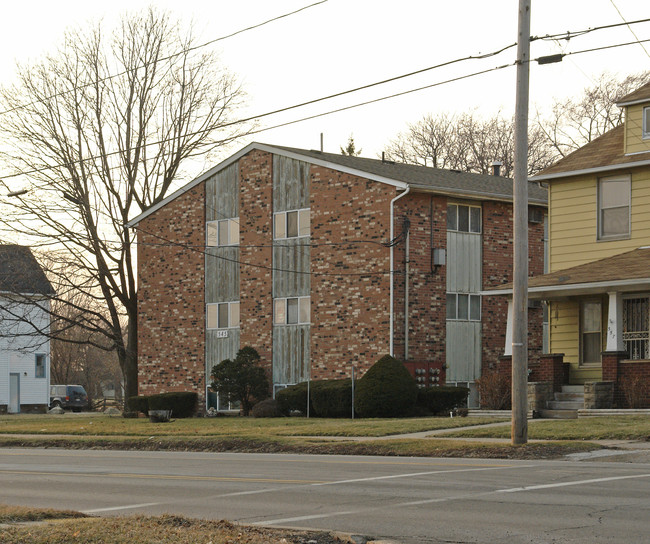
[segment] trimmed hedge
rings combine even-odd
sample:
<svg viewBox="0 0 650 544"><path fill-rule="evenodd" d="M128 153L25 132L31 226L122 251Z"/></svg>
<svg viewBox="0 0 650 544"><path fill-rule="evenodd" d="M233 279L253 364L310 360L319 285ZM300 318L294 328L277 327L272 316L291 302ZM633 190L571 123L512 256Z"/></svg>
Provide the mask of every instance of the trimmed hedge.
<svg viewBox="0 0 650 544"><path fill-rule="evenodd" d="M448 415L449 412L462 405L466 405L467 398L469 394L469 389L465 387L443 386L424 389L419 389L417 396L417 406L426 410L435 415L440 414Z"/></svg>
<svg viewBox="0 0 650 544"><path fill-rule="evenodd" d="M149 409L148 400L148 396L134 396L128 398L127 405L127 410L133 412L140 412L146 415Z"/></svg>
<svg viewBox="0 0 650 544"><path fill-rule="evenodd" d="M281 413L276 400L269 398L255 404L251 410L251 415L256 418L269 418L282 417L282 413Z"/></svg>
<svg viewBox="0 0 650 544"><path fill-rule="evenodd" d="M355 411L362 417L398 417L410 414L415 406L418 392L416 382L402 363L389 355L385 355L374 364L357 383L355 394Z"/></svg>
<svg viewBox="0 0 650 544"><path fill-rule="evenodd" d="M311 401L316 417L333 418L351 418L352 402L351 379L343 379L341 380L324 380L312 382L311 392Z"/></svg>
<svg viewBox="0 0 650 544"><path fill-rule="evenodd" d="M196 413L197 409L198 395L194 392L169 392L146 397L148 402L148 410L171 410L174 418L184 418L191 417Z"/></svg>
<svg viewBox="0 0 650 544"><path fill-rule="evenodd" d="M306 414L307 410L307 382L301 382L301 383L289 386L276 392L276 400L281 413L284 415L288 415L293 411L298 411ZM310 415L314 414L312 402L310 403ZM314 382L311 382L312 387Z"/></svg>

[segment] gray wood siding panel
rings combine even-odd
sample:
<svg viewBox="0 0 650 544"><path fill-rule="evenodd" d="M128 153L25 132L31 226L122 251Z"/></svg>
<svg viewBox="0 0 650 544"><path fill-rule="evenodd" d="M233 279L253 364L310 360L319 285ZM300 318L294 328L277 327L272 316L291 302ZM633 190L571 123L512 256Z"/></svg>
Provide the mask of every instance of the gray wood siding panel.
<svg viewBox="0 0 650 544"><path fill-rule="evenodd" d="M310 167L308 163L277 155L273 155L273 211L277 212L300 209L309 207L309 171Z"/></svg>
<svg viewBox="0 0 650 544"><path fill-rule="evenodd" d="M240 347L240 333L239 329L228 329L228 338L217 338L217 331L213 330L206 331L206 374L208 382L210 381L210 374L213 367L226 359L234 359Z"/></svg>
<svg viewBox="0 0 650 544"><path fill-rule="evenodd" d="M206 303L225 302L238 301L240 297L239 293L240 275L240 269L239 265L240 251L239 247L211 247L206 249L206 292Z"/></svg>
<svg viewBox="0 0 650 544"><path fill-rule="evenodd" d="M309 237L302 237L297 239L276 240L273 252L273 297L281 297L310 296L310 256Z"/></svg>
<svg viewBox="0 0 650 544"><path fill-rule="evenodd" d="M446 346L446 362L448 366L447 370L446 379L451 382L462 381L473 381L481 376L481 323L465 321L447 321L446 328L447 341Z"/></svg>
<svg viewBox="0 0 650 544"><path fill-rule="evenodd" d="M219 172L206 181L206 221L234 218L239 216L239 176L238 161Z"/></svg>
<svg viewBox="0 0 650 544"><path fill-rule="evenodd" d="M479 292L482 287L482 235L457 232L447 232L447 292Z"/></svg>
<svg viewBox="0 0 650 544"><path fill-rule="evenodd" d="M285 326L274 326L273 331L273 384L292 384L306 381L309 377L310 343L310 325L289 325Z"/></svg>

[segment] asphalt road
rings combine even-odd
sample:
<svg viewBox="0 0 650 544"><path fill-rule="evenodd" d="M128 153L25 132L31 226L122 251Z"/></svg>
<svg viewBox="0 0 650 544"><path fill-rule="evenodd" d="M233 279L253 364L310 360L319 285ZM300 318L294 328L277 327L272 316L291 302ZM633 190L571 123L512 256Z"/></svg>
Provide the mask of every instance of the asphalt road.
<svg viewBox="0 0 650 544"><path fill-rule="evenodd" d="M388 538L405 543L446 542L535 543L598 542L643 543L650 542L650 464L589 461L531 461L291 455L89 451L49 449L0 449L0 503L73 509L100 515L168 512L202 518L227 519L248 524L325 529Z"/></svg>

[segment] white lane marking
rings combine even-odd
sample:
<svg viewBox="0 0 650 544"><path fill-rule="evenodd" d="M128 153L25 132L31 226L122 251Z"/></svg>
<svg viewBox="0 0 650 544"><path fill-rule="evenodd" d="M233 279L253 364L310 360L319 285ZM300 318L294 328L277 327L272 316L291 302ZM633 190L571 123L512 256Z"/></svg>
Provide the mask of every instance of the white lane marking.
<svg viewBox="0 0 650 544"><path fill-rule="evenodd" d="M545 484L519 487L496 490L495 493L509 493L534 490L555 488L579 485L584 485L594 483L599 483L611 481L615 481L629 479L646 478L650 477L650 474L640 474L636 475L633 475L592 479L583 480L550 484Z"/></svg>
<svg viewBox="0 0 650 544"><path fill-rule="evenodd" d="M84 510L82 512L87 514L103 512L123 510L130 509L140 508L162 504L157 502L155 503L146 503L126 505L122 506Z"/></svg>

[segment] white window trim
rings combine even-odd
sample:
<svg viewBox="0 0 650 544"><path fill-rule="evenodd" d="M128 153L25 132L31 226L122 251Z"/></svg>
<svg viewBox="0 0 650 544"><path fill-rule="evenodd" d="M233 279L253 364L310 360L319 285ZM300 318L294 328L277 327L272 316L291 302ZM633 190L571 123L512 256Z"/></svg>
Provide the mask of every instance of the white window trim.
<svg viewBox="0 0 650 544"><path fill-rule="evenodd" d="M579 365L582 367L596 367L602 365L602 355L600 356L598 361L594 361L584 362L584 334L593 334L598 332L600 336L600 352L602 352L603 334L603 307L602 300L598 299L593 299L585 299L580 302L579 309ZM599 331L584 331L583 326L583 321L584 305L588 303L597 303L600 307L600 314Z"/></svg>
<svg viewBox="0 0 650 544"><path fill-rule="evenodd" d="M453 295L456 297L456 318L445 317L447 321L462 322L481 322L482 308L482 299L481 295L474 293L448 292L447 291L446 296ZM458 318L458 295L468 295L468 318L464 319ZM471 299L474 297L478 297L479 301L479 319L471 319Z"/></svg>
<svg viewBox="0 0 650 544"><path fill-rule="evenodd" d="M280 212L275 212L273 218L274 239L278 240L281 239L292 239L304 237L307 237L311 235L311 217L309 218L310 228L310 232L307 234L300 235L301 225L300 219L301 213L306 211L310 213L310 208L302 208L298 209L287 210ZM297 224L298 236L288 236L287 233L288 229L287 218L287 214L291 212L297 212ZM278 236L275 228L276 222L276 217L284 215L284 226L285 236Z"/></svg>
<svg viewBox="0 0 650 544"><path fill-rule="evenodd" d="M241 326L239 324L232 326L232 306L236 304L239 306L240 302L238 301L233 301L229 302L207 303L206 306L205 316L206 330L216 330L237 329ZM221 304L228 304L228 327L218 327L218 306ZM208 308L212 306L217 306L217 314L216 318L217 322L217 326L213 327L209 326L208 312ZM240 320L241 323L241 317Z"/></svg>
<svg viewBox="0 0 650 544"><path fill-rule="evenodd" d="M642 108L642 139L650 139L650 127L648 121L650 121L649 116L650 118L650 105Z"/></svg>
<svg viewBox="0 0 650 544"><path fill-rule="evenodd" d="M597 239L600 241L606 241L626 239L631 238L631 175L624 175L622 176L616 176L606 177L598 179L597 192ZM611 235L604 235L602 232L602 191L601 187L603 182L614 182L616 181L627 181L628 193L628 228L627 233ZM603 208L606 209L616 208L615 207Z"/></svg>
<svg viewBox="0 0 650 544"><path fill-rule="evenodd" d="M301 297L289 297L273 298L273 324L277 326L289 326L311 324L310 318L308 321L301 321L300 318L301 310L300 312L301 301L306 300L309 302L309 306L310 314L311 316L311 302L309 296L305 296ZM288 309L287 305L289 300L298 300L298 321L295 323L288 323ZM284 304L284 322L280 322L276 321L276 313L275 309L277 303Z"/></svg>
<svg viewBox="0 0 650 544"><path fill-rule="evenodd" d="M239 218L231 218L227 219L223 219L210 221L206 222L206 247L235 247L239 245ZM220 230L223 224L228 225L228 238L229 240L227 244L219 244L220 234ZM215 243L211 243L209 232L209 225L216 225L216 238ZM231 225L235 225L237 230L237 242L230 242L230 233Z"/></svg>
<svg viewBox="0 0 650 544"><path fill-rule="evenodd" d="M449 206L456 206L456 228L452 229L448 227L448 218L447 221L447 230L450 232L459 232L469 234L475 234L480 235L482 232L482 208L480 205L476 205L454 202L449 202L447 206L447 218L449 213ZM458 209L461 207L468 207L468 231L458 229ZM478 232L471 230L471 211L472 207L479 210L479 228Z"/></svg>

